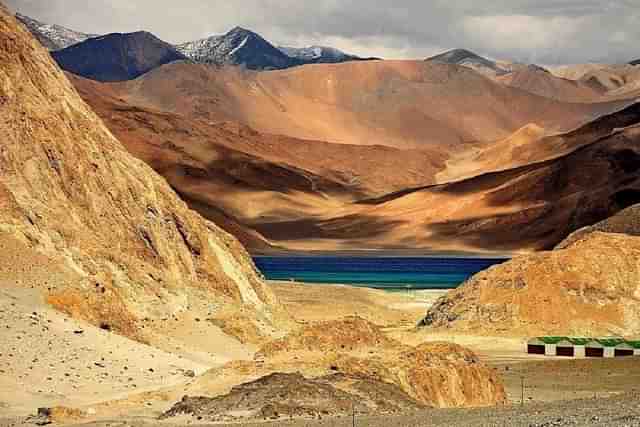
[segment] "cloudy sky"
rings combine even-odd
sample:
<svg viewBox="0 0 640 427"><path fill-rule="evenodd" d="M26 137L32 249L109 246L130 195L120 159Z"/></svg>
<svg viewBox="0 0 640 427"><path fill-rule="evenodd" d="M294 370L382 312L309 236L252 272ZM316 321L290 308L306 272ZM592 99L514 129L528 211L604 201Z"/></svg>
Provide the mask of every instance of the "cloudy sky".
<svg viewBox="0 0 640 427"><path fill-rule="evenodd" d="M589 62L626 62L640 57L640 0L325 0L10 0L4 0L11 8L45 22L59 24L76 30L93 33L126 32L144 29L152 32L164 40L175 43L222 33L237 25L254 30L276 44L297 46L313 44L331 45L356 54L389 58L423 58L451 48L464 47L493 58L508 59L547 65Z"/></svg>

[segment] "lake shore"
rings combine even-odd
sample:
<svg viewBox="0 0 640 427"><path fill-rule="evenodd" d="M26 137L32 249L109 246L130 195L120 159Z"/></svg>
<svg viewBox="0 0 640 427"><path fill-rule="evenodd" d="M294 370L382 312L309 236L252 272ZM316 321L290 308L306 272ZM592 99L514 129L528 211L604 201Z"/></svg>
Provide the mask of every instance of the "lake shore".
<svg viewBox="0 0 640 427"><path fill-rule="evenodd" d="M398 258L406 257L417 258L476 258L480 259L493 258L498 258L509 259L520 254L513 252L493 251L434 251L414 249L389 249L335 250L311 250L307 251L297 250L291 250L279 248L268 248L270 249L257 250L251 252L252 257L347 257Z"/></svg>

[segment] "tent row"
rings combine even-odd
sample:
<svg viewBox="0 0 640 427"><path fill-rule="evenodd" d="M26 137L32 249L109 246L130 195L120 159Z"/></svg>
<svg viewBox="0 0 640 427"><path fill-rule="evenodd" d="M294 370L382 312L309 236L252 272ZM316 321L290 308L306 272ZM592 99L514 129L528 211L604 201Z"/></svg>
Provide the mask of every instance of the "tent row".
<svg viewBox="0 0 640 427"><path fill-rule="evenodd" d="M585 358L583 357L606 358L636 356L640 356L640 341L630 341L618 338L581 338L559 337L537 337L527 341L527 354L568 357Z"/></svg>

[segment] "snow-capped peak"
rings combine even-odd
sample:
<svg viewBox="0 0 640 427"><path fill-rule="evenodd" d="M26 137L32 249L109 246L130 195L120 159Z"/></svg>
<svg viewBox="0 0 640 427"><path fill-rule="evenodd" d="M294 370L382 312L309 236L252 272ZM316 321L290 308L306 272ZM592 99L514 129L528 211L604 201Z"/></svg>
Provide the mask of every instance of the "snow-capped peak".
<svg viewBox="0 0 640 427"><path fill-rule="evenodd" d="M97 37L99 35L79 32L54 24L46 24L22 14L17 13L16 18L25 25L34 36L47 48L52 51L63 49L91 38Z"/></svg>

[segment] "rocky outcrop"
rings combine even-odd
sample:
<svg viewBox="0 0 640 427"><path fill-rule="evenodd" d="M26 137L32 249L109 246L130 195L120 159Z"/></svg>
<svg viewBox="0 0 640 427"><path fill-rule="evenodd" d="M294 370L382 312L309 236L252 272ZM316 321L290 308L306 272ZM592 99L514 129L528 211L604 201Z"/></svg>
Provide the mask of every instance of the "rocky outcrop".
<svg viewBox="0 0 640 427"><path fill-rule="evenodd" d="M626 235L591 232L557 250L519 257L476 275L459 288L450 292L434 304L420 324L432 328L479 334L493 334L523 336L530 335L566 335L583 336L640 335L640 238Z"/></svg>
<svg viewBox="0 0 640 427"><path fill-rule="evenodd" d="M357 411L359 415L366 413L389 413L420 409L421 405L406 394L395 385L360 377L353 377L341 374L334 374L319 378L309 379L298 373L274 373L251 382L234 387L227 395L212 398L185 396L163 415L163 419L185 414L209 421L237 421L243 419L282 419L306 417L345 416Z"/></svg>
<svg viewBox="0 0 640 427"><path fill-rule="evenodd" d="M479 360L477 356L468 349L455 344L441 342L423 343L415 348L408 347L402 348L394 355L385 359L379 359L374 356L369 358L356 358L352 357L338 358L335 364L338 370L349 375L371 378L392 384L396 384L410 396L425 405L442 408L451 407L470 407L493 406L506 403L507 399L503 384L495 372Z"/></svg>
<svg viewBox="0 0 640 427"><path fill-rule="evenodd" d="M506 402L506 397L502 383L493 370L480 361L472 351L458 345L446 343L426 343L416 347L407 346L385 336L379 327L361 318L355 317L328 322L320 322L304 326L282 338L264 345L258 354L268 366L277 366L278 362L286 360L292 369L308 369L312 371L338 372L346 376L395 385L413 399L423 405L437 407L493 406Z"/></svg>
<svg viewBox="0 0 640 427"><path fill-rule="evenodd" d="M173 46L157 38L151 33L141 31L133 33L122 34L116 33L90 39L52 53L53 57L63 70L89 79L106 82L123 81L134 79L160 66L174 61L187 60L187 57L178 52Z"/></svg>
<svg viewBox="0 0 640 427"><path fill-rule="evenodd" d="M7 236L42 254L75 275L65 285L52 287L43 279L24 284L41 289L58 309L98 325L107 324L110 329L135 338L145 339L138 322L142 319L167 317L189 308L192 302L208 301L214 318L220 318L242 310L248 318L269 324L276 303L272 294L261 280L249 256L237 240L187 208L163 179L145 164L130 155L82 100L42 46L2 7L0 11L0 99L0 240Z"/></svg>

